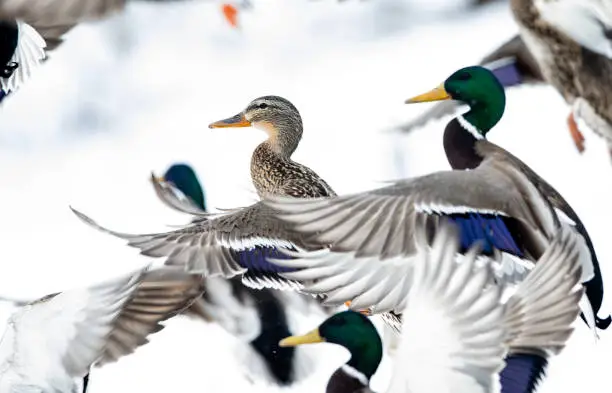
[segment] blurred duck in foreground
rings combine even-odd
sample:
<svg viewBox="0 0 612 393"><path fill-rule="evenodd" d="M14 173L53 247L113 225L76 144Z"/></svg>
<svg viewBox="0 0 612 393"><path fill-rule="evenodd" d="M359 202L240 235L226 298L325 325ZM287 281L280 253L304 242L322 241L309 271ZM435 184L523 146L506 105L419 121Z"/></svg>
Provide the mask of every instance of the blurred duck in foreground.
<svg viewBox="0 0 612 393"><path fill-rule="evenodd" d="M34 392L83 393L87 391L91 366L100 367L132 353L139 347L147 343L149 334L161 331L165 326L160 323L184 311L203 291L202 278L172 267L153 270L142 269L123 277L87 288L71 290L46 296L22 307L10 317L0 344L0 392Z"/></svg>
<svg viewBox="0 0 612 393"><path fill-rule="evenodd" d="M461 253L479 241L483 243L482 253L493 258L496 276L499 284L517 284L543 255L560 228L571 228L585 241L581 244L582 282L586 289L586 296L581 305L585 322L596 333L595 327L606 329L612 319L596 317L603 300L603 283L598 261L588 233L575 212L558 192L517 157L487 140L486 136L503 115L505 104L504 88L492 72L480 65L457 70L441 85L429 92L410 99L407 103L454 99L470 105L470 111L451 120L445 128L443 143L447 158L453 170L402 180L381 189L332 198L295 199L271 196L263 202L277 211L280 219L291 225L291 230L301 233L305 242L318 244L323 250L290 254L299 258L272 261L280 266L295 271L282 273L286 278L303 283L305 292L325 295L328 303L350 301L353 309L372 308L373 312L397 311L402 308L410 287L407 283L412 274L411 256L418 252L414 229L419 225L426 225L431 232L442 222L451 221L460 227Z"/></svg>
<svg viewBox="0 0 612 393"><path fill-rule="evenodd" d="M32 0L13 0L11 1L0 1L0 88L2 92L0 96L0 102L8 94L18 89L25 81L31 77L32 73L46 58L46 51L52 51L62 43L64 35L75 26L80 23L98 20L112 15L123 10L129 1L142 1L158 3L171 2L177 0L48 0L44 1ZM238 10L248 8L250 4L249 0L244 0L238 3L222 3L222 12L227 22L233 27L238 26L237 15Z"/></svg>
<svg viewBox="0 0 612 393"><path fill-rule="evenodd" d="M579 259L581 240L571 230L563 228L558 231L534 268L506 303L502 303L502 290L498 285L491 285L494 279L489 263L482 264L477 262L479 250L473 248L457 263L456 255L461 247L461 237L452 225L440 227L430 249L425 242L427 235L423 226L416 229L423 243L418 254L411 261L414 269L409 281L410 293L403 311L404 321L400 345L388 393L483 392L534 393L544 377L549 357L560 354L573 330L572 326L579 313L578 303L583 291L579 284L581 266ZM344 346L350 353L350 360L332 375L326 388L326 393L372 393L369 384L382 359L382 343L374 326L364 315L349 310L332 316L306 335L284 338L280 346L293 346L312 343L327 342Z"/></svg>
<svg viewBox="0 0 612 393"><path fill-rule="evenodd" d="M310 372L309 359L294 348L282 347L278 345L279 340L291 334L291 315L296 312L306 315L317 311L324 315L318 303L312 296L286 291L276 291L265 288L260 290L250 288L242 284L239 277L228 279L218 277L203 279L206 290L193 304L187 312L198 316L205 320L219 323L225 330L248 343L256 355L250 356L250 351L239 348L250 378L259 379L269 374L268 380L280 385L288 385L304 377ZM190 165L183 164L173 164L160 179L153 175L152 181L157 195L167 205L182 212L189 210L200 213L207 213L205 193L195 172Z"/></svg>
<svg viewBox="0 0 612 393"><path fill-rule="evenodd" d="M510 0L511 8L521 32L484 59L482 63L499 76L505 75L499 79L505 87L534 83L547 83L553 86L572 107L567 122L570 133L579 152L584 151L584 138L577 125L576 118L582 119L590 129L605 139L612 154L612 90L606 87L612 84L612 3L608 0L558 0L552 1L530 0ZM398 127L405 132L434 119L439 118L454 111L456 105L444 103L438 105L408 124Z"/></svg>

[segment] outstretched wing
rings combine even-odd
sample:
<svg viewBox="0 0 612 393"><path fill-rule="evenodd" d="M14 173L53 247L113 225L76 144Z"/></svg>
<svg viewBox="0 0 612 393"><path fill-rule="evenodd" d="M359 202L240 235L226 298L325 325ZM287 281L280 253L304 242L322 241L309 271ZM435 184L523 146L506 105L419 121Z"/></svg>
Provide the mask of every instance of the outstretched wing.
<svg viewBox="0 0 612 393"><path fill-rule="evenodd" d="M27 369L31 372L43 371L55 375L68 375L75 378L85 376L91 366L102 354L107 342L107 338L113 330L115 320L137 289L146 270L141 269L126 276L90 288L74 290L46 297L22 308L12 316L5 335L6 342L13 345L9 350L15 360L13 367ZM40 375L41 380L45 380L47 375Z"/></svg>
<svg viewBox="0 0 612 393"><path fill-rule="evenodd" d="M148 335L161 331L164 327L161 322L181 313L191 305L204 292L204 279L199 275L187 273L181 269L166 267L147 272L143 277L132 297L125 305L115 321L113 329L107 340L107 344L100 359L96 362L96 366L101 366L115 361L124 356L132 353L139 347L148 343Z"/></svg>
<svg viewBox="0 0 612 393"><path fill-rule="evenodd" d="M181 229L163 233L136 235L119 233L102 227L85 215L73 209L76 215L87 224L97 229L128 241L128 245L140 249L143 255L154 257L164 257L166 265L181 266L191 273L198 273L208 277L222 276L228 278L243 273L243 282L247 285L255 287L264 286L281 289L298 289L300 286L280 277L278 273L292 271L268 262L268 258L289 258L281 249L297 250L302 244L293 241L287 229L288 225L275 217L272 209L259 202L251 206L211 217L200 218Z"/></svg>
<svg viewBox="0 0 612 393"><path fill-rule="evenodd" d="M482 242L484 254L493 256L502 262L503 269L498 270L499 278L506 282L517 273L521 263L530 264L544 251L548 237L555 233L552 211L545 206L533 205L541 198L525 179L511 171L500 172L491 162L471 171L447 171L402 181L381 189L335 198L304 200L277 197L264 201L279 212L279 218L293 224L292 229L302 234L305 240L329 249L307 252L291 253L297 258L271 262L295 270L281 275L304 284L304 291L327 295L327 302L334 304L350 300L352 309L372 307L375 312L394 310L398 300L406 295L409 287L404 279L411 271L411 256L417 253L415 233L417 227L424 226L433 234L440 222L451 221L460 228L460 251L464 252L477 241ZM507 264L508 258L516 261Z"/></svg>
<svg viewBox="0 0 612 393"><path fill-rule="evenodd" d="M562 227L555 236L550 246L542 256L532 271L518 287L516 292L508 301L505 307L505 325L508 330L507 342L509 351L506 361L506 366L499 376L503 393L519 393L535 391L546 370L548 356L557 354L563 349L573 330L572 325L580 313L579 302L584 293L584 288L580 285L581 267L579 256L583 241L574 231L567 227Z"/></svg>
<svg viewBox="0 0 612 393"><path fill-rule="evenodd" d="M487 285L493 277L488 265L479 268L476 263L477 249L471 249L459 263L455 258L459 248L459 237L451 226L442 226L436 235L432 248L418 253L414 262L414 274L411 281L411 290L402 316L403 322L401 343L396 356L395 367L388 393L397 393L425 391L448 392L489 392L495 375L503 368L504 344L503 308L500 303L501 297L501 287L494 285ZM425 228L419 228L422 237L426 236Z"/></svg>

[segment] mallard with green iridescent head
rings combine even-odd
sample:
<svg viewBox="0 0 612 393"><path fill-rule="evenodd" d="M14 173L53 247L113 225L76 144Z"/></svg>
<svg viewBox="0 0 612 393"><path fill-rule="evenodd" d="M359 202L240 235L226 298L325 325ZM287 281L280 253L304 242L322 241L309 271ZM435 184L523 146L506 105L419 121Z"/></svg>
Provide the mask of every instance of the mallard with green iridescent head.
<svg viewBox="0 0 612 393"><path fill-rule="evenodd" d="M484 61L499 76L505 86L547 82L554 87L572 107L567 119L570 134L579 152L583 152L585 139L579 129L576 118L584 120L587 126L606 140L612 156L612 88L612 42L612 5L605 0L510 0L511 9L520 29L520 34L516 36L486 57ZM432 119L438 118L453 111L455 106L445 103L438 105L410 123L399 127L406 132Z"/></svg>
<svg viewBox="0 0 612 393"><path fill-rule="evenodd" d="M373 392L369 387L370 380L377 370L383 357L383 346L380 336L371 321L365 316L357 312L349 310L334 315L325 320L319 327L304 335L284 338L279 344L283 347L289 347L306 344L326 342L339 345L347 349L351 355L350 360L334 372L327 385L326 393L368 393Z"/></svg>
<svg viewBox="0 0 612 393"><path fill-rule="evenodd" d="M584 290L577 285L580 278L580 237L569 228L560 228L534 269L506 302L502 302L502 288L491 284L493 277L489 265L478 263L479 246L472 247L460 261L455 258L460 246L460 236L454 225L444 225L439 228L430 246L425 225L416 228L421 248L411 262L414 268L409 281L410 292L402 311L405 319L391 382L387 393L473 392L490 393L533 393L543 381L549 358L560 353L573 331L573 324L579 313L578 303ZM282 346L326 342L342 345L351 352L350 360L333 374L327 385L327 393L372 392L368 383L382 360L382 345L378 333L368 318L351 310L331 316L317 328L305 335L286 338L280 342Z"/></svg>
<svg viewBox="0 0 612 393"><path fill-rule="evenodd" d="M582 278L588 300L582 303L585 320L590 327L604 329L610 325L610 317L602 319L596 316L603 300L603 282L596 255L589 236L577 215L558 192L524 163L510 153L486 139L488 133L502 117L505 107L505 90L493 73L484 67L474 66L457 70L441 85L429 92L410 99L409 103L454 99L469 105L469 111L451 120L445 128L443 143L447 158L453 170L402 180L388 187L345 196L304 200L272 197L264 202L279 212L279 218L291 225L291 229L301 233L306 241L330 248L324 251L302 254L302 258L273 262L298 271L282 273L286 278L298 281L305 279L318 281L313 285L306 285L305 291L327 295L327 302L351 301L351 308L358 309L372 307L380 312L398 310L409 289L407 282L412 268L410 263L398 263L397 258L416 254L415 227L424 223L434 232L440 222L451 221L461 228L462 253L476 242L483 242L483 254L494 258L498 282L512 284L520 282L547 248L557 230L562 227L569 227L578 232L585 242L581 250Z"/></svg>

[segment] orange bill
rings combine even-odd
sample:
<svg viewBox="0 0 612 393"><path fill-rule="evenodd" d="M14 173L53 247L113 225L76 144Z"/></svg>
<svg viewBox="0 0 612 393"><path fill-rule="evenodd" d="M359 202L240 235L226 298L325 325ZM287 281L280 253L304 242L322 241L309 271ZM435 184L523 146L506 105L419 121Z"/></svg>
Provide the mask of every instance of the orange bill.
<svg viewBox="0 0 612 393"><path fill-rule="evenodd" d="M251 122L250 122L245 118L244 113L240 113L227 119L220 120L209 124L209 128L228 128L247 127L251 126Z"/></svg>

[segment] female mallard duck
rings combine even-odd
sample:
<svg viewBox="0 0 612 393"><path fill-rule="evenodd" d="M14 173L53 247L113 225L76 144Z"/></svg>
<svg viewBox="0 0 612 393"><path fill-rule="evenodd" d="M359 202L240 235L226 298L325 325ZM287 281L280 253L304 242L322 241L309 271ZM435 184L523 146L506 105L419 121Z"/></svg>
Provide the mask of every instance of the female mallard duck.
<svg viewBox="0 0 612 393"><path fill-rule="evenodd" d="M266 257L289 258L283 250L311 249L309 245L298 238L293 239L291 232L287 230L288 225L278 219L272 210L260 201L250 206L220 213L199 213L190 208L184 211L195 216L192 222L183 228L165 233L134 235L115 232L102 227L85 215L73 209L76 215L86 223L97 229L128 241L128 245L140 249L142 254L153 257L166 257L165 264L184 266L188 271L210 277L231 277L242 274L243 284L259 289L265 286L277 289L300 289L298 285L283 278L278 274L287 270L269 262ZM291 156L297 147L302 135L302 121L298 110L286 99L275 96L266 96L255 99L240 114L211 124L209 128L252 127L263 129L269 137L254 150L251 162L251 177L259 196L280 195L299 198L336 196L335 192L311 169L292 160Z"/></svg>
<svg viewBox="0 0 612 393"><path fill-rule="evenodd" d="M578 302L584 289L576 286L580 279L579 244L582 240L569 229L560 229L534 269L518 287L506 304L501 304L502 292L500 287L488 284L493 280L488 266L477 266L477 249L471 249L460 263L456 263L455 255L459 250L460 238L452 226L446 225L438 230L430 250L424 245L412 262L414 269L409 285L411 289L403 314L405 319L394 372L388 392L396 393L447 392L451 387L453 391L533 393L544 376L549 356L560 353L573 330L572 325L579 313ZM382 358L382 344L376 329L366 317L353 311L345 311L329 318L316 329L302 336L288 337L280 345L287 346L326 342L342 345L351 352L350 360L333 374L327 385L327 393L373 392L369 387L370 379L377 369ZM420 238L426 238L426 228L422 226L417 228Z"/></svg>
<svg viewBox="0 0 612 393"><path fill-rule="evenodd" d="M571 136L577 148L581 153L584 149L584 138L577 125L575 117L582 118L589 127L607 141L612 155L612 91L603 87L612 85L612 39L609 33L612 29L612 7L607 0L586 0L582 1L568 0L511 0L511 8L515 18L519 25L521 38L515 37L516 44L513 48L506 46L500 54L518 59L532 57L536 60L537 66L517 69L525 77L525 82L544 80L555 88L572 108L567 120ZM403 128L410 128L419 124L415 123ZM440 110L435 116L445 113Z"/></svg>
<svg viewBox="0 0 612 393"><path fill-rule="evenodd" d="M203 291L201 277L173 268L164 268L154 270L142 269L129 275L87 288L73 290L46 296L21 308L11 316L4 334L0 342L0 392L54 392L63 393L86 392L91 365L99 366L116 361L148 342L147 336L164 328L161 322L181 312L188 307Z"/></svg>
<svg viewBox="0 0 612 393"><path fill-rule="evenodd" d="M264 288L260 290L250 288L242 284L239 278L224 279L219 277L204 279L206 290L193 304L188 311L208 321L217 322L228 332L240 338L245 338L257 355L247 357L249 361L246 367L267 370L272 381L280 385L288 385L303 377L305 368L300 355L296 353L294 348L279 347L279 340L291 334L289 316L285 310L309 309L311 297L291 292L274 291ZM164 203L173 208L182 211L190 210L201 214L207 212L205 194L195 171L188 164L173 164L161 178L151 177L156 193Z"/></svg>
<svg viewBox="0 0 612 393"><path fill-rule="evenodd" d="M497 273L502 282L519 282L547 248L558 228L572 226L586 242L581 250L582 278L588 300L583 306L583 317L590 327L607 328L612 318L601 319L596 316L603 299L603 283L596 255L587 232L576 214L558 192L524 163L502 148L486 140L486 135L501 118L505 107L504 89L491 71L478 65L458 70L436 89L407 101L411 103L454 98L469 105L470 111L451 120L446 127L444 135L444 148L452 170L400 181L388 187L347 196L302 200L274 197L263 202L280 212L278 217L291 226L291 230L302 233L305 242L330 247L325 250L302 254L302 259L272 261L281 267L302 270L283 273L288 279L318 281L304 289L313 293L325 293L328 302L352 301L351 307L358 309L374 306L380 311L395 310L408 291L406 283L410 276L411 264L396 263L398 258L417 252L413 230L423 222L433 230L440 221L453 221L461 228L462 250L466 250L475 242L484 242L483 253L494 256L499 263Z"/></svg>

